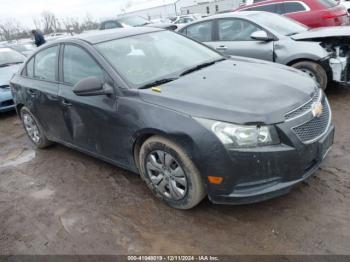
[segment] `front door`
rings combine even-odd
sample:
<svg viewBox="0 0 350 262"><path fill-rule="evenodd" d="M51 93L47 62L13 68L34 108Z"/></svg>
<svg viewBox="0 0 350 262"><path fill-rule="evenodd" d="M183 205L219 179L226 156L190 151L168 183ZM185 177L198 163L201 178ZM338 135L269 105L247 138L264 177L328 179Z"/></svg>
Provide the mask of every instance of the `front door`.
<svg viewBox="0 0 350 262"><path fill-rule="evenodd" d="M249 21L241 19L230 18L226 19L221 19L217 20L216 27L215 41L208 44L225 55L241 56L265 60L269 61L273 61L273 41L257 41L252 39L251 36L252 32L263 30L254 24Z"/></svg>
<svg viewBox="0 0 350 262"><path fill-rule="evenodd" d="M91 96L87 97L77 96L73 91L74 85L84 78L94 76L99 77L101 81L113 86L113 82L107 75L102 68L90 54L79 46L66 44L64 48L62 59L62 77L59 92L59 97L65 122L68 131L65 141L71 144L91 153L100 155L113 160L120 161L123 156L120 151L120 139L118 139L118 132L120 125L117 113L117 99L115 95L111 96Z"/></svg>

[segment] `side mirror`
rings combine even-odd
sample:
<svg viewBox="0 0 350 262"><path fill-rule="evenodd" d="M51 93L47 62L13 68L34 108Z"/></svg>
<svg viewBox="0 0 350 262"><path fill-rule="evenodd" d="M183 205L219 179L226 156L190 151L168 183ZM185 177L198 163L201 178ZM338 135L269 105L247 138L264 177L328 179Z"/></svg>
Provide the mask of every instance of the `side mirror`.
<svg viewBox="0 0 350 262"><path fill-rule="evenodd" d="M268 36L267 32L266 32L262 30L258 31L256 31L252 33L250 37L255 40L262 41L272 41L273 39L272 37Z"/></svg>
<svg viewBox="0 0 350 262"><path fill-rule="evenodd" d="M94 96L107 95L111 95L115 92L113 92L113 88L108 84L107 83L103 84L101 80L99 78L95 77L90 77L80 80L73 88L73 92L78 96Z"/></svg>

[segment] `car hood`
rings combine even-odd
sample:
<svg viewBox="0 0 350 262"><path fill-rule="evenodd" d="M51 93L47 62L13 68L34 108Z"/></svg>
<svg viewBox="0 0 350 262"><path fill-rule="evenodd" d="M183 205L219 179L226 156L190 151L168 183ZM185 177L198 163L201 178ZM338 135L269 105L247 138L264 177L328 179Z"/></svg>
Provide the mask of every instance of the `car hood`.
<svg viewBox="0 0 350 262"><path fill-rule="evenodd" d="M350 37L350 26L338 26L334 27L324 27L312 29L292 36L293 40L300 40L317 39L333 37Z"/></svg>
<svg viewBox="0 0 350 262"><path fill-rule="evenodd" d="M298 107L310 99L316 90L316 83L310 78L303 73L288 67L262 61L236 57L236 58L220 62L214 65L185 76L174 81L160 86L161 92L157 94L156 90L148 89L138 91L141 97L144 101L174 110L194 117L198 117L240 124L258 123L271 124L279 123L285 121L285 114Z"/></svg>
<svg viewBox="0 0 350 262"><path fill-rule="evenodd" d="M10 85L9 84L9 83L12 77L18 70L20 66L20 64L15 64L17 65L12 65L5 67L0 67L0 86Z"/></svg>

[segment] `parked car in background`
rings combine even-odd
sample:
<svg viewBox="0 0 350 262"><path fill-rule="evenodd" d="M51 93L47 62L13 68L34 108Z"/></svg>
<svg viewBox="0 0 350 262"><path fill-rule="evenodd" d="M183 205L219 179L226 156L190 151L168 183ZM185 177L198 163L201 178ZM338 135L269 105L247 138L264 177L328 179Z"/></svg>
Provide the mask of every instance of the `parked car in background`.
<svg viewBox="0 0 350 262"><path fill-rule="evenodd" d="M291 19L279 15L266 12L251 11L249 12L238 12L216 15L188 25L180 29L179 32L198 41L205 43L225 55L236 55L260 59L287 65L302 70L314 79L319 84L322 89L326 89L327 85L332 81L344 84L350 83L350 70L348 70L350 58L350 31L348 27L330 27L315 29L311 29Z"/></svg>
<svg viewBox="0 0 350 262"><path fill-rule="evenodd" d="M46 41L52 41L62 38L71 36L71 34L70 33L62 32L53 32L55 33L48 34L44 36Z"/></svg>
<svg viewBox="0 0 350 262"><path fill-rule="evenodd" d="M194 15L189 14L191 15L184 15L176 17L176 19L171 23L175 24L180 25L186 24L202 19L202 16L193 14Z"/></svg>
<svg viewBox="0 0 350 262"><path fill-rule="evenodd" d="M20 65L24 62L25 58L23 55L17 52L12 49L5 47L0 47L0 112L6 112L4 111L14 110L15 106L13 100L9 83L11 78L18 69Z"/></svg>
<svg viewBox="0 0 350 262"><path fill-rule="evenodd" d="M343 5L345 7L349 14L350 14L350 0L343 0L339 1L341 5Z"/></svg>
<svg viewBox="0 0 350 262"><path fill-rule="evenodd" d="M336 26L349 25L349 18L348 13L345 7L337 2L333 0L270 0L266 1L262 1L251 5L242 6L234 11L264 11L284 15L306 25L311 28L323 27L332 26Z"/></svg>
<svg viewBox="0 0 350 262"><path fill-rule="evenodd" d="M25 56L29 56L36 48L36 46L31 42L15 42L17 43L12 43L7 45L7 46L24 55Z"/></svg>
<svg viewBox="0 0 350 262"><path fill-rule="evenodd" d="M146 19L140 16L124 16L126 17L122 17L115 19L102 22L100 26L100 30L104 30L111 29L127 27L144 27L142 26L151 27L164 29L171 30L175 30L178 28L176 25L169 23L153 23Z"/></svg>
<svg viewBox="0 0 350 262"><path fill-rule="evenodd" d="M82 35L47 44L33 55L11 81L16 106L26 132L36 147L45 148L53 141L58 142L140 174L154 195L172 207L183 209L189 209L197 205L206 195L214 203L246 204L266 200L289 192L291 188L308 178L316 171L328 153L333 142L334 130L330 106L325 95L315 82L300 71L276 64L239 57L228 59L202 44L168 30L142 27L103 31L96 34Z"/></svg>

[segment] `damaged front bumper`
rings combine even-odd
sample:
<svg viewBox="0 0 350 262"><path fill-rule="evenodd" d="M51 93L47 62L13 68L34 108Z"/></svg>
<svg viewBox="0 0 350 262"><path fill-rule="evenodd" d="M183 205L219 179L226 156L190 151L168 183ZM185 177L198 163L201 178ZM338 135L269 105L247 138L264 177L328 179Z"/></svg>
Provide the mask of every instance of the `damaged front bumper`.
<svg viewBox="0 0 350 262"><path fill-rule="evenodd" d="M339 48L337 48L336 55L335 53L334 57L329 58L329 64L332 71L333 77L333 81L340 83L344 83L348 84L350 82L349 69L349 57L347 56L342 56L341 57Z"/></svg>

